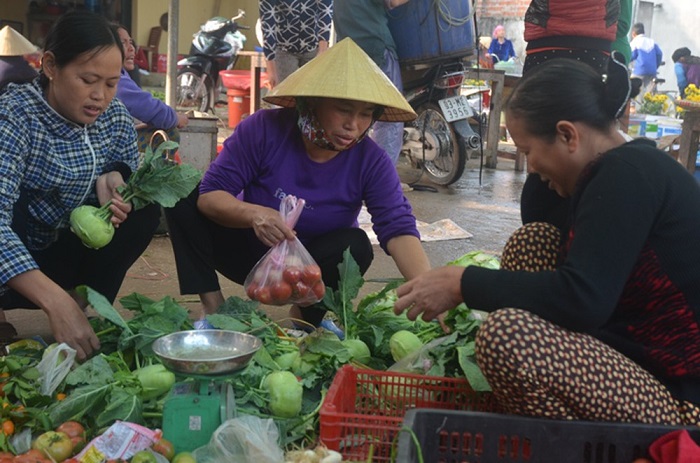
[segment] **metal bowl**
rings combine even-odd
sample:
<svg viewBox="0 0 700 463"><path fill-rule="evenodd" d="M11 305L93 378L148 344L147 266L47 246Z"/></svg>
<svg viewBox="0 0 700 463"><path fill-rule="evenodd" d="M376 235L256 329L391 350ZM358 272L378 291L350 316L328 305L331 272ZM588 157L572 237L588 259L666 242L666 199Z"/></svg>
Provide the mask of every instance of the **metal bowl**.
<svg viewBox="0 0 700 463"><path fill-rule="evenodd" d="M248 334L232 331L212 329L208 330L195 330L175 332L157 339L153 342L152 349L166 367L176 373L192 375L219 375L233 372L243 368L247 365L253 356L262 345L262 341L256 337Z"/></svg>

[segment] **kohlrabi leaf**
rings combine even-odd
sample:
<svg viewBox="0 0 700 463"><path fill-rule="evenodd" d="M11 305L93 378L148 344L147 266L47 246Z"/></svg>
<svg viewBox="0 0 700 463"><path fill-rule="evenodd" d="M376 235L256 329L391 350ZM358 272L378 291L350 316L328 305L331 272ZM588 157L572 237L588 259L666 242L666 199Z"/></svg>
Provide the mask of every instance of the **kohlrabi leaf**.
<svg viewBox="0 0 700 463"><path fill-rule="evenodd" d="M140 166L131 176L126 185L119 190L125 201L131 202L136 211L154 202L164 207L173 207L179 199L186 197L198 184L202 176L201 172L188 164L177 164L161 154L166 149L173 149L177 147L176 143L170 141L162 143L154 152L148 147Z"/></svg>
<svg viewBox="0 0 700 463"><path fill-rule="evenodd" d="M103 295L85 285L81 285L76 288L76 292L88 302L98 314L107 319L127 332L131 333L129 326L119 313Z"/></svg>

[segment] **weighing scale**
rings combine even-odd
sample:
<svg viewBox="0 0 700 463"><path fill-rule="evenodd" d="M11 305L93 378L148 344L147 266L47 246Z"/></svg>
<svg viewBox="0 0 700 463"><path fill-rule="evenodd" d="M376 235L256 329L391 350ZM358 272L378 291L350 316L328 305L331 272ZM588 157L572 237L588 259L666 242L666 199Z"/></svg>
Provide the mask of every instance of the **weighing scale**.
<svg viewBox="0 0 700 463"><path fill-rule="evenodd" d="M227 382L235 372L245 367L262 345L262 341L255 336L233 331L211 329L183 331L170 334L157 339L153 344L153 351L161 360L164 366L173 372L181 381L176 383L165 398L162 425L163 437L172 442L176 453L185 451L190 452L208 443L213 433L223 422L236 416L236 406L232 385Z"/></svg>

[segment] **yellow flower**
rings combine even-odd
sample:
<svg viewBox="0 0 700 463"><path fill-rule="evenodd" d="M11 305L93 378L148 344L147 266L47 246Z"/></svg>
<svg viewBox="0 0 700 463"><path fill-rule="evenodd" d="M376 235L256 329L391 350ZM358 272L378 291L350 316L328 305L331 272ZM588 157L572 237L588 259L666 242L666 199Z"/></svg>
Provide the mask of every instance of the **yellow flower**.
<svg viewBox="0 0 700 463"><path fill-rule="evenodd" d="M637 111L644 114L655 115L659 115L668 109L670 103L666 94L659 94L653 95L647 91L643 96L643 101L641 106Z"/></svg>

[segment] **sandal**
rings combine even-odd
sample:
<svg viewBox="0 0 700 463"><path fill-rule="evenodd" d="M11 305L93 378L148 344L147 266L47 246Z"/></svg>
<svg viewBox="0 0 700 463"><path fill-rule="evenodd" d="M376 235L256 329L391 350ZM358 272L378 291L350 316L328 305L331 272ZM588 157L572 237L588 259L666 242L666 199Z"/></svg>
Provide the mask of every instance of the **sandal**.
<svg viewBox="0 0 700 463"><path fill-rule="evenodd" d="M329 331L335 334L340 340L344 340L345 334L343 330L335 324L335 322L327 318L322 320L318 327ZM308 325L294 322L292 324L294 329L300 331L308 333L312 333L315 329Z"/></svg>

